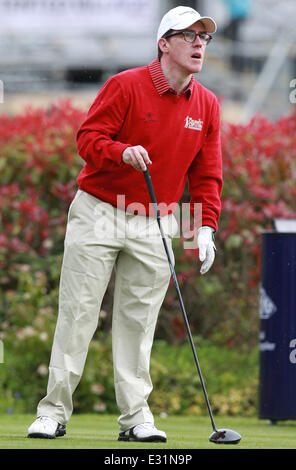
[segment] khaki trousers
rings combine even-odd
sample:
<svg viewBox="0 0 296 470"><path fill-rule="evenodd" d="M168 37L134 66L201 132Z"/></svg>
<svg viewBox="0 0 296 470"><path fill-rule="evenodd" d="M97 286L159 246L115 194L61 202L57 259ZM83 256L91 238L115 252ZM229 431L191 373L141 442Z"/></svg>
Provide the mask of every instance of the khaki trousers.
<svg viewBox="0 0 296 470"><path fill-rule="evenodd" d="M158 314L168 287L170 276L169 266L155 217L148 217L129 214L97 199L79 189L69 209L59 293L59 311L49 367L49 376L47 394L38 404L37 414L52 417L63 425L68 421L73 411L72 396L82 376L90 342L98 325L100 307L114 267L115 271L115 283L112 325L112 343L116 400L121 414L118 420L121 432L143 422L155 422L147 402L152 386L149 369L151 351ZM171 239L179 227L173 215L162 217L162 223L167 239L172 258Z"/></svg>

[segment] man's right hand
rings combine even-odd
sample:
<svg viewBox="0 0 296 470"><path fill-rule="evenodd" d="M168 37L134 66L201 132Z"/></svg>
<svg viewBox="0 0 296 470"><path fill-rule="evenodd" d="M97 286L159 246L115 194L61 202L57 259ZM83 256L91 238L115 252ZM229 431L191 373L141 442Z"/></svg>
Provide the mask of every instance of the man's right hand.
<svg viewBox="0 0 296 470"><path fill-rule="evenodd" d="M122 161L127 164L129 164L135 168L137 170L141 171L145 171L146 169L146 164L151 164L152 162L149 157L148 153L143 147L139 145L139 146L128 147L123 151L122 156Z"/></svg>

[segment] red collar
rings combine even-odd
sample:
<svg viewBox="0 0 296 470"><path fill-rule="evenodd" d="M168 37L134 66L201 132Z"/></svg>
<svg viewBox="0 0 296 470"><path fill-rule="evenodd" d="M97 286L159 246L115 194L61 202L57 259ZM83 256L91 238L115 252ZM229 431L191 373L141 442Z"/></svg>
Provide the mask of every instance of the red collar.
<svg viewBox="0 0 296 470"><path fill-rule="evenodd" d="M163 73L159 59L157 58L151 62L148 66L149 71L154 85L157 91L160 96L166 93L166 92L170 92L176 94L176 92L170 85L167 81ZM187 98L189 99L193 90L194 75L193 74L189 85L183 93L185 93Z"/></svg>

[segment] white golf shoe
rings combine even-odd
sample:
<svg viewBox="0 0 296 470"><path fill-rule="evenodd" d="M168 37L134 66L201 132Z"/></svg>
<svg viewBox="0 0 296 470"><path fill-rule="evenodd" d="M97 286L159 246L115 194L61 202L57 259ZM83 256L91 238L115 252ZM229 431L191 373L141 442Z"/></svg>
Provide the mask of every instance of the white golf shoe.
<svg viewBox="0 0 296 470"><path fill-rule="evenodd" d="M40 416L34 421L28 429L28 436L26 437L32 438L36 438L53 439L62 436L66 434L66 426L60 424L55 420L51 418L43 416Z"/></svg>
<svg viewBox="0 0 296 470"><path fill-rule="evenodd" d="M129 441L150 442L166 442L167 438L165 432L157 429L152 423L146 423L140 424L126 431L119 433L118 441Z"/></svg>

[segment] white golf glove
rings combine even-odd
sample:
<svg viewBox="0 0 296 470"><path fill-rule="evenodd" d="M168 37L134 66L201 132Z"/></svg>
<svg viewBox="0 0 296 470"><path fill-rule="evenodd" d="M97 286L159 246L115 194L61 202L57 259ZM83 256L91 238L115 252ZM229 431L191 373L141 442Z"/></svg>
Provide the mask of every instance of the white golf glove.
<svg viewBox="0 0 296 470"><path fill-rule="evenodd" d="M215 257L215 252L216 248L214 243L213 236L214 229L208 226L203 226L198 229L197 242L199 250L199 260L203 263L200 270L200 274L204 274L209 271L214 261Z"/></svg>

